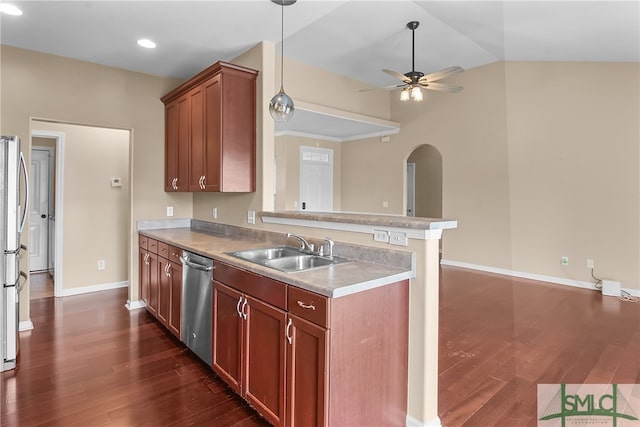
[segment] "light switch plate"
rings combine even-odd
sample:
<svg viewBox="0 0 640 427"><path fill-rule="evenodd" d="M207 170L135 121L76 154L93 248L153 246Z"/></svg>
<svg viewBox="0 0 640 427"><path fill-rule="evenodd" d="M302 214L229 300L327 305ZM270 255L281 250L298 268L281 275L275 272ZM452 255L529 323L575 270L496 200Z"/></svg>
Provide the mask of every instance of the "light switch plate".
<svg viewBox="0 0 640 427"><path fill-rule="evenodd" d="M166 214L168 217L172 217L173 215L173 208L172 206L168 206L166 209Z"/></svg>
<svg viewBox="0 0 640 427"><path fill-rule="evenodd" d="M248 223L251 224L255 224L255 211L248 211L247 220Z"/></svg>

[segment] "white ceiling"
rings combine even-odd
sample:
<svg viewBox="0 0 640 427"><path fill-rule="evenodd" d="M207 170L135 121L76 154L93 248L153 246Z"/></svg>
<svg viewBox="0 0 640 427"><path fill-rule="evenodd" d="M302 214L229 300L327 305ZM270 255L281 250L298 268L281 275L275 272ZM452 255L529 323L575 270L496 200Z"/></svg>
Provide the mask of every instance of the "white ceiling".
<svg viewBox="0 0 640 427"><path fill-rule="evenodd" d="M502 60L571 61L640 61L640 0L622 1L450 1L299 0L296 4L285 8L285 55L301 62L379 86L395 84L395 80L380 70L387 67L404 73L411 70L411 32L404 27L409 20L418 20L422 24L416 31L416 69L427 73L457 64L467 69ZM4 44L156 75L186 79L217 60L230 60L262 40L280 43L280 7L269 0L213 1L13 1L25 13L19 17L4 15L0 16L0 42ZM147 37L157 41L158 49L148 51L136 45L136 39Z"/></svg>

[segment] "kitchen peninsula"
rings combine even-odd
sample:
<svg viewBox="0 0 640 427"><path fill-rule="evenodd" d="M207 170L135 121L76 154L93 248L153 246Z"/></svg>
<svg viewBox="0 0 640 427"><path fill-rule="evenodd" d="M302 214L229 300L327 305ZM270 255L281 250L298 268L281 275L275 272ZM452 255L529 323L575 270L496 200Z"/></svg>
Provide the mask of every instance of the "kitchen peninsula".
<svg viewBox="0 0 640 427"><path fill-rule="evenodd" d="M315 227L332 236L343 232L364 233L371 227L391 233L402 233L409 250L345 243L337 237L333 255L348 258L350 262L292 273L287 273L235 257L231 252L284 245L295 246L297 241L288 239L286 233L218 224L198 220L144 221L137 223L140 236L214 259L213 369L240 395L274 425L312 424L317 425L343 425L364 424L406 425L410 418L407 414L409 354L409 279L416 277L416 252L422 257L421 250L415 251L411 241L418 240L437 241L442 229L455 227L455 222L378 215L287 213L262 212L261 217L270 229L284 226L306 236L299 227ZM322 244L322 238L308 237L309 241ZM258 333L259 325L272 325ZM235 338L229 343L229 329ZM274 368L265 370L265 363Z"/></svg>

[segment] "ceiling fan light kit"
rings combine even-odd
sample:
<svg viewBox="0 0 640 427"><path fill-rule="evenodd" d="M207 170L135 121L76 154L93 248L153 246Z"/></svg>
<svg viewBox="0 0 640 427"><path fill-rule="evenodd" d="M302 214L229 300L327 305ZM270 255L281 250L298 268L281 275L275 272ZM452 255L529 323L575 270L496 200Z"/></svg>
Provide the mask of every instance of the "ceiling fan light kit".
<svg viewBox="0 0 640 427"><path fill-rule="evenodd" d="M293 4L298 0L270 0L274 3L281 6L282 10L281 21L281 84L279 92L272 98L269 104L269 110L273 119L278 122L286 122L293 116L294 110L294 103L291 97L286 94L283 87L283 74L284 52L284 6L288 6Z"/></svg>
<svg viewBox="0 0 640 427"><path fill-rule="evenodd" d="M448 76L462 72L464 69L458 66L453 66L425 75L424 73L415 70L415 31L419 25L419 21L411 21L406 24L407 28L412 31L412 70L404 74L391 70L383 69L384 72L404 82L399 85L394 85L386 88L395 89L402 88L400 95L400 101L422 101L423 97L422 88L431 90L444 91L454 93L460 92L464 87L438 82L438 81Z"/></svg>

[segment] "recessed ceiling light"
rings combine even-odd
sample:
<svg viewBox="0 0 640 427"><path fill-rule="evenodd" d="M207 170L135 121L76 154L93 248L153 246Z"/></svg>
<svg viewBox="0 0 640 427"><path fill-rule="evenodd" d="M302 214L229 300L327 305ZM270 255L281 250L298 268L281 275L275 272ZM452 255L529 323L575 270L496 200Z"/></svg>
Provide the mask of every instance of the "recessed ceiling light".
<svg viewBox="0 0 640 427"><path fill-rule="evenodd" d="M143 47L151 49L156 48L156 43L148 39L141 39L137 41L137 44Z"/></svg>
<svg viewBox="0 0 640 427"><path fill-rule="evenodd" d="M19 16L24 15L23 14L22 10L11 4L4 3L0 3L0 13L4 13L10 15L17 16Z"/></svg>

